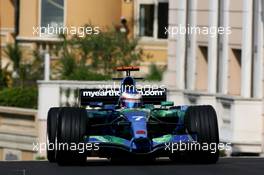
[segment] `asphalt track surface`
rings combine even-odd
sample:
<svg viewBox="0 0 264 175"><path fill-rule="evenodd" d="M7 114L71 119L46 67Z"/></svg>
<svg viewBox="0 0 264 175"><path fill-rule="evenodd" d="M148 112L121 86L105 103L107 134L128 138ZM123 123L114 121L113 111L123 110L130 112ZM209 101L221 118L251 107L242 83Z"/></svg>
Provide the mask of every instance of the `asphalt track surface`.
<svg viewBox="0 0 264 175"><path fill-rule="evenodd" d="M116 163L114 164L104 160L89 160L86 165L80 166L59 166L53 163L52 164L45 161L36 161L14 162L0 162L0 175L102 175L149 175L215 175L264 175L264 158L221 158L217 164L211 165L202 165L182 164L178 164L172 163L167 160L163 160L157 161L153 163L142 164L124 164Z"/></svg>

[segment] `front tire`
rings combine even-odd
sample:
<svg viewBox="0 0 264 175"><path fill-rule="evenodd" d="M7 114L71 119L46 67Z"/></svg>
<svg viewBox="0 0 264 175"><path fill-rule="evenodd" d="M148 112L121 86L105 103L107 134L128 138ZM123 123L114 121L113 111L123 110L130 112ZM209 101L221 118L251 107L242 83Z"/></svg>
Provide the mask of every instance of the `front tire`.
<svg viewBox="0 0 264 175"><path fill-rule="evenodd" d="M48 110L47 125L47 144L49 148L51 144L52 145L53 145L52 149L50 148L47 149L47 158L49 161L50 162L56 162L56 151L55 146L56 138L57 128L57 124L58 116L60 108L56 107L52 108L50 108L49 112Z"/></svg>
<svg viewBox="0 0 264 175"><path fill-rule="evenodd" d="M69 149L73 144L77 146L78 149L78 144L84 144L84 139L86 132L86 124L87 114L85 109L81 108L77 108L65 107L66 108L62 108L59 114L58 123L58 130L57 134L58 144L67 144ZM62 151L61 147L57 152L57 156L56 156L58 164L80 164L85 163L86 159L86 155L84 150L83 154L82 151L78 150L64 149Z"/></svg>
<svg viewBox="0 0 264 175"><path fill-rule="evenodd" d="M215 144L216 146L215 145L216 150L200 150L190 151L190 157L192 162L197 163L215 163L218 161L219 157L219 148L218 150L219 138L218 128L217 117L216 112L212 106L192 106L187 109L184 123L189 134L195 134L197 137L197 142L202 145L205 144L210 145Z"/></svg>

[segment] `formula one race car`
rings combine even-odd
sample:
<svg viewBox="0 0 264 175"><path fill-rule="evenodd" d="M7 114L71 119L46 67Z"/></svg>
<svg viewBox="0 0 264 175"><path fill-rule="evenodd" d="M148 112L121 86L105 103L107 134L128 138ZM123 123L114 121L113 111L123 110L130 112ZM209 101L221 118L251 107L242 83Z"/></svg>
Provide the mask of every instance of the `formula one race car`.
<svg viewBox="0 0 264 175"><path fill-rule="evenodd" d="M56 162L60 164L77 163L84 163L89 156L107 158L111 160L129 159L146 160L153 160L158 157L168 157L173 161L180 160L180 156L186 156L190 161L198 163L216 163L219 156L219 148L213 152L209 149L211 144L219 145L219 140L217 118L215 110L212 106L174 106L173 102L166 101L166 94L167 90L164 88L137 88L135 80L137 79L130 76L130 71L138 71L139 67L119 67L117 71L126 71L127 76L121 80L121 84L119 88L89 89L80 89L80 107L59 107L51 108L48 113L47 128L47 138L49 147L47 147L47 154L49 162ZM52 150L50 145L53 145Z"/></svg>

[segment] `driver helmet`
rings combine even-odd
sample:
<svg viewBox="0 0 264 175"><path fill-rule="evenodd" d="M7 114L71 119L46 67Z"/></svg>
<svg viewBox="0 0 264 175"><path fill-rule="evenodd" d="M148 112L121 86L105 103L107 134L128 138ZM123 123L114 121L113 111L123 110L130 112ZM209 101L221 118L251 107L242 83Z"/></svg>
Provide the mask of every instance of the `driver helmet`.
<svg viewBox="0 0 264 175"><path fill-rule="evenodd" d="M136 92L128 93L130 92L123 92L120 97L120 103L121 107L128 108L137 108L141 107L142 103L142 98L141 94L140 94Z"/></svg>

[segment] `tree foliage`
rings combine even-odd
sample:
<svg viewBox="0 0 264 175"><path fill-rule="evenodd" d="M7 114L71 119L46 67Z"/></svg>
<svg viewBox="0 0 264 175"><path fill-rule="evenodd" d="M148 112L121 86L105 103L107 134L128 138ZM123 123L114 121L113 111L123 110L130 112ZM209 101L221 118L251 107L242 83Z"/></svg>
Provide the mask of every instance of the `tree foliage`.
<svg viewBox="0 0 264 175"><path fill-rule="evenodd" d="M44 67L42 59L38 51L33 51L33 59L26 59L28 60L23 59L22 50L19 45L15 44L10 44L5 48L4 52L11 61L10 63L6 64L4 68L1 65L0 74L0 83L1 87L0 94L0 106L10 106L26 108L37 108L37 100L38 94L36 84L37 80L43 79L43 69ZM11 63L14 65L11 69Z"/></svg>
<svg viewBox="0 0 264 175"><path fill-rule="evenodd" d="M9 59L10 59L12 64L13 64L12 70L11 72L9 68L10 64L8 64L3 68L1 70L1 81L3 85L6 85L6 86L3 87L7 87L6 83L6 79L11 80L12 84L8 86L18 86L22 87L30 85L36 85L36 80L39 80L43 78L43 73L44 65L42 60L41 57L37 51L33 51L33 59L23 59L22 51L21 47L17 44L8 44L6 48L5 47L4 52Z"/></svg>
<svg viewBox="0 0 264 175"><path fill-rule="evenodd" d="M8 44L5 49L4 52L9 58L12 61L13 65L13 70L17 72L19 71L20 65L22 58L22 52L18 44Z"/></svg>
<svg viewBox="0 0 264 175"><path fill-rule="evenodd" d="M63 42L59 45L57 50L62 50L61 54L60 65L59 71L62 79L81 80L98 80L109 79L114 72L114 68L120 66L134 65L138 65L142 59L143 54L142 50L137 47L138 43L138 39L129 39L123 34L112 29L108 29L107 31L104 31L97 35L87 35L83 37L79 37L75 36L69 39L67 36L61 36Z"/></svg>
<svg viewBox="0 0 264 175"><path fill-rule="evenodd" d="M5 66L0 69L0 89L8 87L11 81L11 72L8 70L9 64L6 64Z"/></svg>
<svg viewBox="0 0 264 175"><path fill-rule="evenodd" d="M152 64L148 67L151 67L148 69L150 69L149 73L146 77L146 80L153 81L160 81L162 80L162 76L164 71L163 69L158 67L157 65L153 64Z"/></svg>
<svg viewBox="0 0 264 175"><path fill-rule="evenodd" d="M25 87L23 88L17 87L13 88L6 88L0 91L0 106L10 106L26 108L37 108L37 104L38 96L37 88L33 87Z"/></svg>

